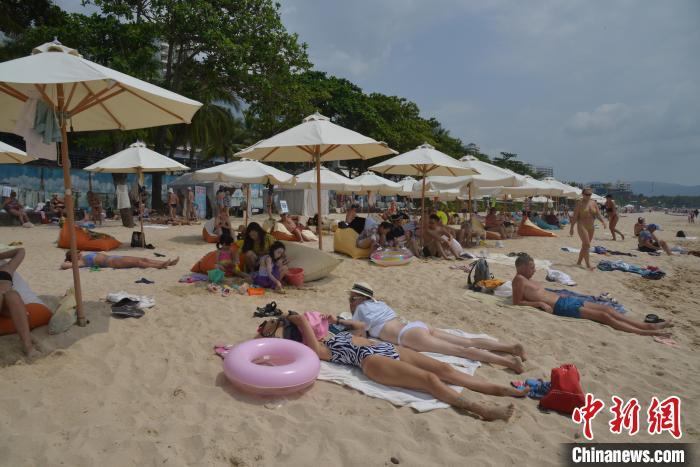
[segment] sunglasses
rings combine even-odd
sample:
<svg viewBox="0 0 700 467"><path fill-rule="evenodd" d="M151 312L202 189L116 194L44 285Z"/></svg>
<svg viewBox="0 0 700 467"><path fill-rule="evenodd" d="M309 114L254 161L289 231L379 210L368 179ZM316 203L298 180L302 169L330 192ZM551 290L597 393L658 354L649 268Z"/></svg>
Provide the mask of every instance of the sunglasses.
<svg viewBox="0 0 700 467"><path fill-rule="evenodd" d="M349 301L353 302L354 301L365 299L366 299L366 297L358 296L349 296Z"/></svg>

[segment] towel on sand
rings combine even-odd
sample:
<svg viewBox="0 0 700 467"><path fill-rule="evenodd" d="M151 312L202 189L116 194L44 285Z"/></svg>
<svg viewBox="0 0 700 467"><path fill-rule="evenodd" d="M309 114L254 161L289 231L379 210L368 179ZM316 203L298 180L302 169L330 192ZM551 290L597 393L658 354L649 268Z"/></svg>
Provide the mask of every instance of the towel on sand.
<svg viewBox="0 0 700 467"><path fill-rule="evenodd" d="M113 293L109 293L106 298L107 302L116 303L126 298L135 301L139 302L137 306L141 309L150 308L154 306L155 302L154 298L146 296L141 296L130 294L124 291L121 291Z"/></svg>
<svg viewBox="0 0 700 467"><path fill-rule="evenodd" d="M429 394L410 390L386 386L375 382L366 377L359 368L334 364L322 361L318 379L332 382L350 387L372 397L386 400L397 406L408 406L419 412L425 412L436 409L449 407L449 405L439 401ZM456 357L424 352L428 356L453 365L456 369L470 375L474 374L480 363L472 360ZM492 338L484 334L471 334L458 330L448 330L443 331L460 336L470 338ZM463 388L455 386L451 386L454 390L461 392Z"/></svg>

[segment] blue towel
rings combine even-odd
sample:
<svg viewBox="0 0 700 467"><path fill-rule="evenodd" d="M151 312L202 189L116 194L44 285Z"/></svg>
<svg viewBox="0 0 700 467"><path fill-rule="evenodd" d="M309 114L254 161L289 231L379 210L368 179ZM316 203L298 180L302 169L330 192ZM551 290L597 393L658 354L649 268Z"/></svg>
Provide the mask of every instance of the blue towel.
<svg viewBox="0 0 700 467"><path fill-rule="evenodd" d="M529 378L523 382L519 381L515 382L511 382L511 385L517 389L523 389L526 385L530 387L530 392L528 393L528 397L537 400L541 399L550 391L551 387L551 382L546 382L541 379Z"/></svg>
<svg viewBox="0 0 700 467"><path fill-rule="evenodd" d="M627 311L623 305L611 300L610 297L603 295L595 296L582 294L569 289L553 289L547 288L546 290L557 294L564 297L576 297L593 303L611 307L620 313L626 313Z"/></svg>
<svg viewBox="0 0 700 467"><path fill-rule="evenodd" d="M658 270L651 271L651 270L641 268L640 266L634 265L621 261L611 261L603 260L598 263L598 269L605 271L611 271L616 270L638 274L647 279L656 280L660 279L665 276L665 272Z"/></svg>
<svg viewBox="0 0 700 467"><path fill-rule="evenodd" d="M62 141L61 130L57 118L52 108L42 101L37 102L34 124L34 130L41 135L44 143L48 144Z"/></svg>

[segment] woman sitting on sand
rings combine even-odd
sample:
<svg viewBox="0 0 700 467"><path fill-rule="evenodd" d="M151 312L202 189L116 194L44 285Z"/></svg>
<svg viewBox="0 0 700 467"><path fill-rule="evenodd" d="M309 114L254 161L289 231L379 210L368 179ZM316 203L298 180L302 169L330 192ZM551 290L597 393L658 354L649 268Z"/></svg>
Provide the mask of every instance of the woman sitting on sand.
<svg viewBox="0 0 700 467"><path fill-rule="evenodd" d="M571 221L570 230L570 236L573 236L574 228L578 223L577 230L578 234L581 240L581 248L578 259L577 265L581 266L584 260L589 271L594 269L590 264L590 246L593 240L594 234L594 223L596 218L600 220L605 230L606 225L596 202L591 199L592 193L592 189L588 187L583 189L582 194L582 199L577 202Z"/></svg>
<svg viewBox="0 0 700 467"><path fill-rule="evenodd" d="M268 254L260 257L260 266L258 272L252 274L252 281L255 286L271 289L274 289L279 291L283 290L282 280L288 271L288 260L286 256L286 248L282 242L276 241L271 246Z"/></svg>
<svg viewBox="0 0 700 467"><path fill-rule="evenodd" d="M529 387L519 390L511 387L498 385L479 377L469 375L458 371L450 365L436 360L409 349L384 342L373 341L346 331L334 335L328 334L318 341L309 322L301 315L291 313L286 316L289 327L296 328L286 333L286 326L280 326L280 320L264 322L257 331L264 337L284 337L300 342L314 350L321 360L360 368L366 377L378 383L391 386L427 392L440 401L476 414L486 420L508 420L514 412L514 405L491 407L468 401L462 394L451 389L445 382L489 395L500 396L523 397L530 391ZM364 334L365 324L351 320L338 320L331 316L326 316L330 323L352 328L356 332Z"/></svg>
<svg viewBox="0 0 700 467"><path fill-rule="evenodd" d="M370 336L420 352L432 352L461 357L488 363L494 363L507 367L519 374L524 371L523 362L527 358L522 344L505 344L492 339L468 338L457 336L429 326L421 321L408 322L401 319L395 311L383 302L375 300L373 290L366 282L356 282L349 292L349 307L354 320L364 323ZM507 356L495 354L493 351L511 354Z"/></svg>
<svg viewBox="0 0 700 467"><path fill-rule="evenodd" d="M139 257L127 256L112 256L102 253L92 252L84 254L78 250L77 254L79 267L107 267L115 269L140 268L152 268L163 269L176 264L179 260L179 256L171 260L166 260L162 261ZM61 269L70 269L72 266L70 251L66 252L65 261L61 264Z"/></svg>
<svg viewBox="0 0 700 467"><path fill-rule="evenodd" d="M35 348L36 343L30 332L26 308L21 296L13 287L13 275L25 257L25 250L21 248L5 251L0 253L0 260L10 260L0 262L0 315L9 315L16 330L22 344L25 355L30 359L32 359L40 355L40 351Z"/></svg>
<svg viewBox="0 0 700 467"><path fill-rule="evenodd" d="M246 272L252 272L258 270L260 266L260 258L268 253L271 245L275 242L275 238L265 232L259 224L255 222L251 222L246 229L241 250L243 254L245 269Z"/></svg>

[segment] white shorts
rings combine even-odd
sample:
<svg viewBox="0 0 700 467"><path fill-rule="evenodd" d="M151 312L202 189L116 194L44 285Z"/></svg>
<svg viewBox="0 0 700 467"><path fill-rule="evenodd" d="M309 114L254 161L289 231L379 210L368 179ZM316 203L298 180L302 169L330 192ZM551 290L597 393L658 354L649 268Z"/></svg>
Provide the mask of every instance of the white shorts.
<svg viewBox="0 0 700 467"><path fill-rule="evenodd" d="M402 338L406 332L412 329L421 328L429 331L429 326L421 321L413 321L408 323L403 327L399 333L398 338L398 344L402 346Z"/></svg>

